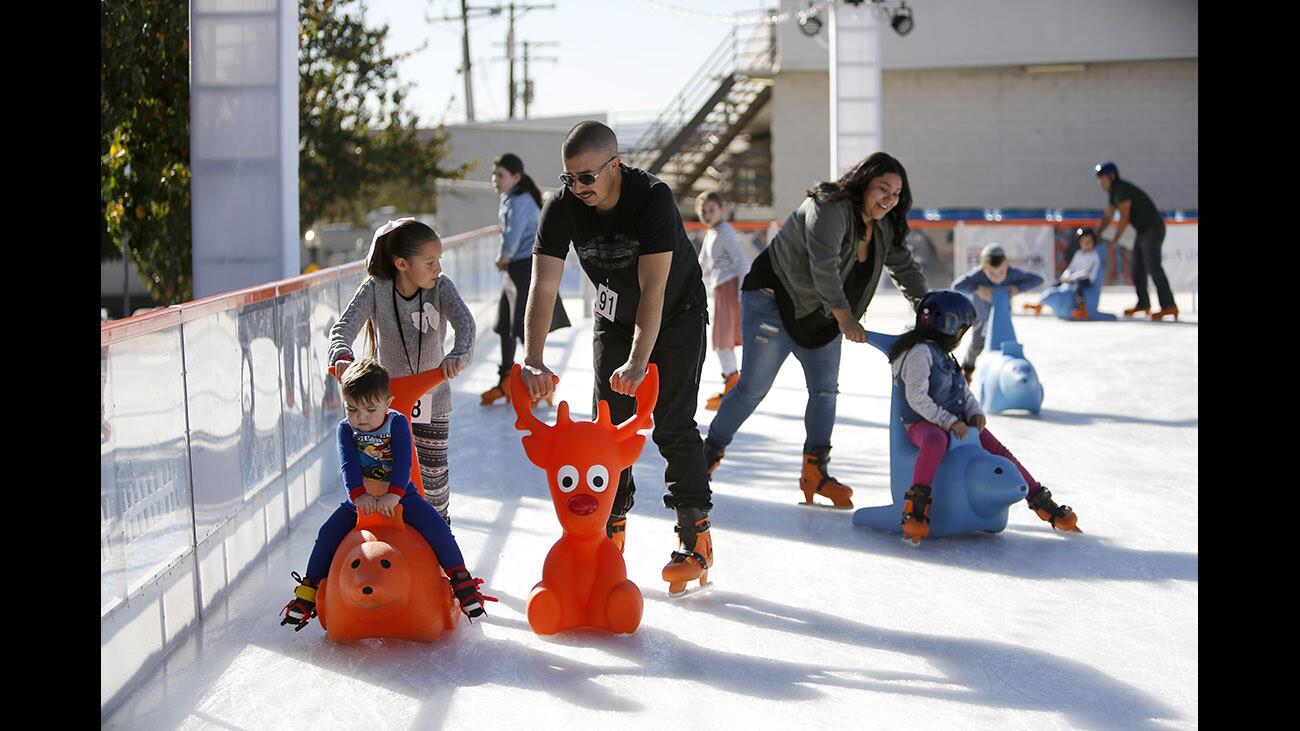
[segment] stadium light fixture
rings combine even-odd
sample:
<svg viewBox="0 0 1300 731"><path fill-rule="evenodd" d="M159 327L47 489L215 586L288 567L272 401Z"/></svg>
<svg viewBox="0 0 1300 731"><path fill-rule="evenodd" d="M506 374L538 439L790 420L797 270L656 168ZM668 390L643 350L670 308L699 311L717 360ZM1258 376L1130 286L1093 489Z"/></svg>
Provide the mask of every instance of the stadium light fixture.
<svg viewBox="0 0 1300 731"><path fill-rule="evenodd" d="M805 35L811 37L818 35L822 29L823 23L820 17L820 12L810 1L808 7L799 13L797 22L801 32Z"/></svg>
<svg viewBox="0 0 1300 731"><path fill-rule="evenodd" d="M901 36L906 36L914 29L914 21L912 9L906 6L906 2L901 2L899 8L894 10L890 23L896 33Z"/></svg>

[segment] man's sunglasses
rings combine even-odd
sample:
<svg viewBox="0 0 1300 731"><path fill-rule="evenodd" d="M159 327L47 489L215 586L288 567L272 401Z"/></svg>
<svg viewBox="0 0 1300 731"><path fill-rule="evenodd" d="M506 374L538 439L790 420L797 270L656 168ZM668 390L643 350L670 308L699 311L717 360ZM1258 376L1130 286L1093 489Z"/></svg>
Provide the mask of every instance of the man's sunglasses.
<svg viewBox="0 0 1300 731"><path fill-rule="evenodd" d="M558 177L561 182L567 187L572 188L576 181L587 186L594 185L607 164L618 156L614 155L597 168L598 172L583 172L576 175L568 173L561 173Z"/></svg>

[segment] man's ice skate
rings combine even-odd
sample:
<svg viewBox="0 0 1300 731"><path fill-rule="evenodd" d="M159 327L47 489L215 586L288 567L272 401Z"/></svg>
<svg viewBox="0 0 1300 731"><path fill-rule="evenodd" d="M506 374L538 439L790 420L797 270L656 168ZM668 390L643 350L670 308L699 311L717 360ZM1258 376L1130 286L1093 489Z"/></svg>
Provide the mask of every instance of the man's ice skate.
<svg viewBox="0 0 1300 731"><path fill-rule="evenodd" d="M1077 516L1068 505L1058 505L1053 501L1050 491L1045 487L1041 486L1038 490L1026 497L1026 504L1043 520L1050 523L1055 530L1066 532L1082 532L1077 526Z"/></svg>
<svg viewBox="0 0 1300 731"><path fill-rule="evenodd" d="M729 391L733 389L738 382L740 377L740 372L736 371L729 375L723 375L724 387L722 391L709 396L706 401L706 410L715 411L719 409L722 399Z"/></svg>
<svg viewBox="0 0 1300 731"><path fill-rule="evenodd" d="M1150 306L1134 306L1134 307L1123 309L1123 317L1134 317L1139 313L1150 314Z"/></svg>
<svg viewBox="0 0 1300 731"><path fill-rule="evenodd" d="M929 530L928 510L931 502L931 487L923 484L913 484L905 495L903 510L902 527L904 543L913 547L918 546L923 537L928 536Z"/></svg>
<svg viewBox="0 0 1300 731"><path fill-rule="evenodd" d="M670 560L662 572L663 579L669 583L668 596L675 598L688 594L687 583L699 579L699 585L694 592L709 585L708 572L714 562L708 514L702 508L676 508L678 523L675 529L679 536L680 549L673 551Z"/></svg>
<svg viewBox="0 0 1300 731"><path fill-rule="evenodd" d="M481 406L490 406L498 400L504 400L507 405L510 403L510 397L508 389L506 385L506 376L502 376L498 384L491 388L481 394Z"/></svg>
<svg viewBox="0 0 1300 731"><path fill-rule="evenodd" d="M820 507L832 507L836 509L853 509L852 499L853 490L827 473L830 446L805 452L803 456L803 464L800 482L800 487L805 497L804 505ZM816 493L832 501L832 506L822 505L814 501L813 497Z"/></svg>
<svg viewBox="0 0 1300 731"><path fill-rule="evenodd" d="M1166 317L1172 317L1173 321L1178 321L1179 309L1175 306L1171 306L1166 308L1161 308L1160 310L1150 313L1150 318L1155 321L1163 320Z"/></svg>
<svg viewBox="0 0 1300 731"><path fill-rule="evenodd" d="M626 534L626 516L611 516L606 526L607 536L614 542L620 553L624 553Z"/></svg>

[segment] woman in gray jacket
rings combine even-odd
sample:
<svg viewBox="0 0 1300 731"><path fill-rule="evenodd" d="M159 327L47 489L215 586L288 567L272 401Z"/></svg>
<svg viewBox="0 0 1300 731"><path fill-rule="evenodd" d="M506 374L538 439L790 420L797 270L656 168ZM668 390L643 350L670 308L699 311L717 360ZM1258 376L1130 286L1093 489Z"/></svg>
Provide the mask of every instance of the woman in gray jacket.
<svg viewBox="0 0 1300 731"><path fill-rule="evenodd" d="M851 508L852 489L827 474L836 407L841 338L865 344L867 332L859 322L873 297L883 266L914 306L927 292L924 273L903 242L909 230L905 217L913 201L905 170L898 160L879 151L856 165L835 182L822 182L807 192L807 198L786 220L767 249L755 259L742 285L742 360L740 381L723 399L703 445L710 475L717 466L737 431L768 393L784 360L793 353L803 367L809 395L805 413L805 438L800 486L809 505L818 493L840 508Z"/></svg>

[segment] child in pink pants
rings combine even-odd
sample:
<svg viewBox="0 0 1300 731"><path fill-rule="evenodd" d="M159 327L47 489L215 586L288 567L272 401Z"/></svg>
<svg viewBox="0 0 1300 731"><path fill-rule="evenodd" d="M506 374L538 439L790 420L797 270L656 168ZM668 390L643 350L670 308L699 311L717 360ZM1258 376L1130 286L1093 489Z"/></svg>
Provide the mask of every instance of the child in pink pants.
<svg viewBox="0 0 1300 731"><path fill-rule="evenodd" d="M948 430L963 438L971 427L979 429L980 444L990 453L1009 458L1017 467L1030 489L1026 500L1030 508L1055 529L1065 531L1077 530L1077 516L1070 507L1057 505L1048 490L1035 480L1025 467L986 428L986 417L967 385L962 368L952 354L966 331L976 320L975 308L966 296L954 290L935 290L928 293L918 305L916 325L895 342L889 355L895 383L903 390L902 418L910 439L920 450L914 469L913 482L905 497L902 524L905 539L917 545L929 530L928 512L934 475L948 448Z"/></svg>

